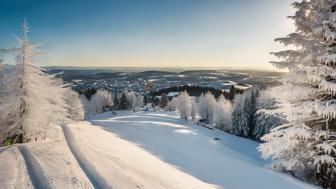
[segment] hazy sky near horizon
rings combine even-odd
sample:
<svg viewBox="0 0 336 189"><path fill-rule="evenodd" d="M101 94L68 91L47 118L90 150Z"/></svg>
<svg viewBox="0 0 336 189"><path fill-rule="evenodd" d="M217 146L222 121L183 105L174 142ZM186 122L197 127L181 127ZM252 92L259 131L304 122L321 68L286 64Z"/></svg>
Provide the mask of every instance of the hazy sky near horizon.
<svg viewBox="0 0 336 189"><path fill-rule="evenodd" d="M21 35L21 22L25 16L28 20L31 28L30 39L35 42L40 42L44 44L43 48L48 54L39 60L41 66L91 66L124 67L129 66L140 67L144 66L153 67L180 66L189 67L246 67L272 69L272 67L268 62L275 59L268 52L280 50L282 46L273 42L274 38L286 35L294 30L294 25L285 17L294 13L291 4L294 0L79 0L1 0L0 5L0 47L5 48L19 45L11 34Z"/></svg>

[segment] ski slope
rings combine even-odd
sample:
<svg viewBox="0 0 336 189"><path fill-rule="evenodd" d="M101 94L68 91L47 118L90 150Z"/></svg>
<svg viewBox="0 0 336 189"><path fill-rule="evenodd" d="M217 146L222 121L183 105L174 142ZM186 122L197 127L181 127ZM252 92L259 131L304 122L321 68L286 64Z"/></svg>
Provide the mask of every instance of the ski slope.
<svg viewBox="0 0 336 189"><path fill-rule="evenodd" d="M162 188L191 189L223 188L228 189L252 188L265 189L289 188L291 189L312 188L316 187L303 183L286 175L274 172L266 168L270 162L261 159L256 149L258 144L252 141L230 135L216 130L212 130L180 120L175 112L121 112L116 116L112 116L111 111L91 118L90 122L70 123L58 128L61 137L55 141L51 141L31 144L16 145L6 148L0 148L0 188L103 188L125 189L140 188L149 188L158 189ZM221 140L213 140L217 137Z"/></svg>

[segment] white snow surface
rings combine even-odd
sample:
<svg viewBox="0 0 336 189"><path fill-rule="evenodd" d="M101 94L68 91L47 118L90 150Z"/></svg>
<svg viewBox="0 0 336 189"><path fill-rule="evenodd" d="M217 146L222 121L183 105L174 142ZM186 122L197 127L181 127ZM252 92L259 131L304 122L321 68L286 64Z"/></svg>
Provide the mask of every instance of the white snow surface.
<svg viewBox="0 0 336 189"><path fill-rule="evenodd" d="M305 188L317 188L301 182L289 176L266 169L270 162L261 159L259 153L256 149L258 143L231 135L217 130L212 130L181 120L176 112L119 112L117 116L112 116L111 111L102 114L95 116L88 122L71 123L58 128L64 135L56 141L41 142L29 144L14 145L6 148L0 148L0 188L112 188L116 189L149 188L157 189L164 188L198 189L215 188L235 189L254 188L262 189ZM213 140L217 137L221 140Z"/></svg>

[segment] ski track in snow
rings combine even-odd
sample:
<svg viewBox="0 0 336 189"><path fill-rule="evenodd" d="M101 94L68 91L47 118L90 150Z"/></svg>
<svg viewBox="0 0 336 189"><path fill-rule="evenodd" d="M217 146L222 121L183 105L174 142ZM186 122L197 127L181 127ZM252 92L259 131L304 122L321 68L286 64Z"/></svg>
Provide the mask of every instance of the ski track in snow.
<svg viewBox="0 0 336 189"><path fill-rule="evenodd" d="M18 145L17 147L21 154L23 158L26 165L27 171L34 187L36 189L51 189L55 188L49 180L47 176L45 175L41 166L36 158L30 150L28 146L24 145Z"/></svg>
<svg viewBox="0 0 336 189"><path fill-rule="evenodd" d="M72 153L83 171L90 181L94 188L99 189L112 189L112 186L109 186L108 182L102 177L91 163L86 159L84 155L79 149L75 141L75 139L71 131L66 125L62 125L62 129L64 134L65 139Z"/></svg>

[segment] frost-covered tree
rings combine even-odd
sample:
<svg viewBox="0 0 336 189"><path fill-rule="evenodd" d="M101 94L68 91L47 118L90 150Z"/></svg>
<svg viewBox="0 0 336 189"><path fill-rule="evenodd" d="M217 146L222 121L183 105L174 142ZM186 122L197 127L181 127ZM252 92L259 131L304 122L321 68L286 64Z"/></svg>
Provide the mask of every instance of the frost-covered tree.
<svg viewBox="0 0 336 189"><path fill-rule="evenodd" d="M118 108L116 109L121 110L126 110L130 109L131 105L128 101L127 98L126 94L124 93L123 93L120 98L118 104Z"/></svg>
<svg viewBox="0 0 336 189"><path fill-rule="evenodd" d="M251 136L254 128L254 117L256 110L256 99L254 93L254 91L247 91L249 92L245 92L245 94L240 96L235 99L235 107L232 116L232 133L239 136L247 137Z"/></svg>
<svg viewBox="0 0 336 189"><path fill-rule="evenodd" d="M98 114L104 112L106 108L112 106L112 96L110 92L106 90L98 90L91 98L89 102L88 110L87 115L89 115L89 116Z"/></svg>
<svg viewBox="0 0 336 189"><path fill-rule="evenodd" d="M189 116L190 118L191 112L191 100L189 94L185 91L183 92L181 92L178 97L178 107L180 114L181 119L188 120Z"/></svg>
<svg viewBox="0 0 336 189"><path fill-rule="evenodd" d="M168 104L169 100L167 95L166 94L162 94L159 102L159 107L161 108L165 108Z"/></svg>
<svg viewBox="0 0 336 189"><path fill-rule="evenodd" d="M269 91L264 90L259 93L259 97L257 99L257 110L254 117L255 117L254 122L255 124L252 135L254 138L259 139L264 135L270 132L270 130L276 127L285 123L286 122L284 117L281 113L281 112L276 111L277 107L278 107L279 103L276 99L269 94Z"/></svg>
<svg viewBox="0 0 336 189"><path fill-rule="evenodd" d="M249 103L249 99L245 96L247 95L239 95L241 96L236 96L235 100L234 109L232 116L232 128L231 132L235 135L242 136L248 136L250 131L250 118L249 111L247 107Z"/></svg>
<svg viewBox="0 0 336 189"><path fill-rule="evenodd" d="M191 103L191 116L192 122L194 122L195 124L197 117L196 119L197 111L197 104L194 99L193 99Z"/></svg>
<svg viewBox="0 0 336 189"><path fill-rule="evenodd" d="M113 109L116 110L118 109L119 101L118 97L116 92L115 92L113 100Z"/></svg>
<svg viewBox="0 0 336 189"><path fill-rule="evenodd" d="M232 116L233 110L231 102L226 99L222 94L218 99L216 104L215 107L214 120L216 129L217 128L225 131L229 131L231 130L232 120Z"/></svg>
<svg viewBox="0 0 336 189"><path fill-rule="evenodd" d="M65 101L64 90L58 81L52 76L47 74L39 68L33 65L33 61L35 57L41 54L39 49L40 45L29 42L27 34L29 30L26 20L23 24L24 38L17 38L20 44L18 48L3 49L2 52L14 54L16 58L16 64L1 78L0 103L0 145L4 143L13 143L37 141L54 138L55 136L50 133L58 132L54 124L59 124L69 119L68 106Z"/></svg>
<svg viewBox="0 0 336 189"><path fill-rule="evenodd" d="M202 119L206 121L206 123L213 123L214 117L214 112L216 101L215 97L213 96L211 92L207 92L206 94L202 94L199 98L199 101L198 106L199 104L198 111L199 115L200 113L201 119Z"/></svg>
<svg viewBox="0 0 336 189"><path fill-rule="evenodd" d="M67 88L63 91L65 92L64 94L66 102L66 103L68 106L68 111L69 117L71 120L80 121L84 119L84 108L82 102L78 93L69 88Z"/></svg>
<svg viewBox="0 0 336 189"><path fill-rule="evenodd" d="M131 92L126 93L126 97L129 105L130 105L129 109L131 109L135 110L135 109L137 105L137 100L136 95L133 91Z"/></svg>
<svg viewBox="0 0 336 189"><path fill-rule="evenodd" d="M87 98L85 94L81 94L80 96L80 100L83 107L84 113L84 119L87 119L89 115L90 102Z"/></svg>
<svg viewBox="0 0 336 189"><path fill-rule="evenodd" d="M285 37L276 39L280 43L293 48L274 53L273 54L281 59L272 63L279 68L286 68L289 72L287 76L283 81L283 87L277 95L285 94L283 97L289 104L284 111L289 122L285 125L273 129L271 133L262 138L267 142L259 147L265 157L270 157L278 159L278 167L282 167L286 171L292 171L297 177L318 183L327 188L336 188L336 160L335 162L336 142L335 132L336 126L336 59L336 0L311 0L309 1L296 2L292 4L297 11L294 16L289 16L294 22L297 30Z"/></svg>
<svg viewBox="0 0 336 189"><path fill-rule="evenodd" d="M126 96L129 106L127 109L133 109L135 111L136 109L144 106L144 98L143 96L139 94L135 94L134 92L128 92L126 95Z"/></svg>
<svg viewBox="0 0 336 189"><path fill-rule="evenodd" d="M145 99L144 101L144 96L140 94L138 94L136 98L136 107L138 108L140 108L146 105L144 103Z"/></svg>
<svg viewBox="0 0 336 189"><path fill-rule="evenodd" d="M228 98L229 96L229 100L233 100L235 97L235 87L232 85L230 88Z"/></svg>
<svg viewBox="0 0 336 189"><path fill-rule="evenodd" d="M179 98L175 97L170 101L169 100L168 106L168 110L171 111L176 111L176 110L178 106L178 99Z"/></svg>

